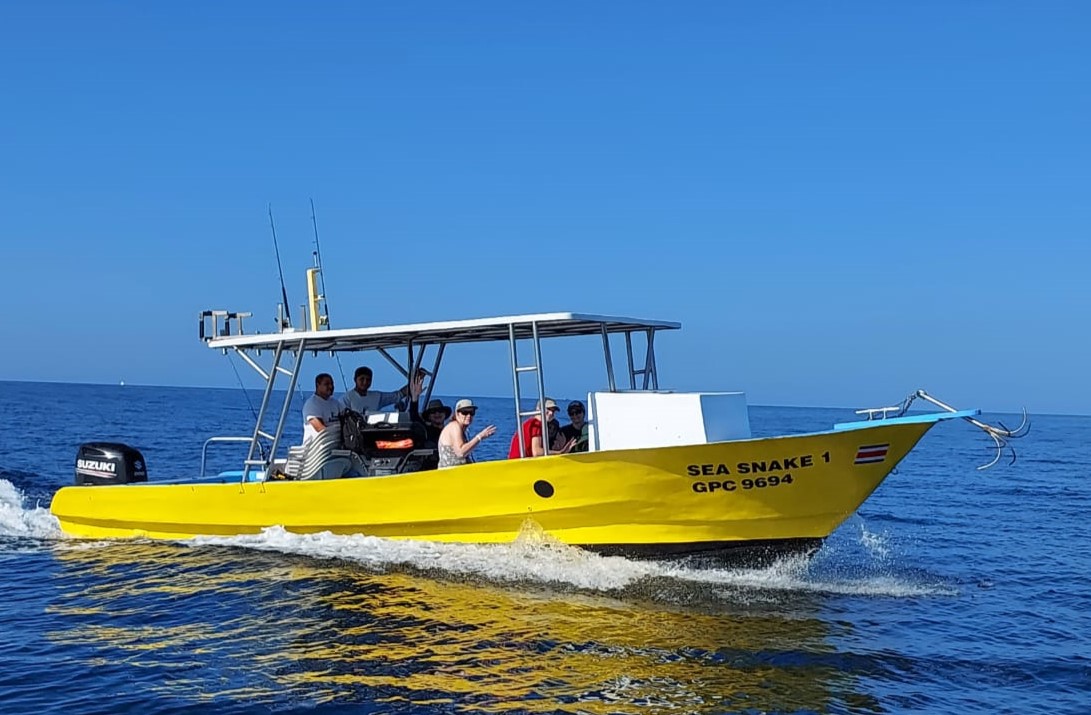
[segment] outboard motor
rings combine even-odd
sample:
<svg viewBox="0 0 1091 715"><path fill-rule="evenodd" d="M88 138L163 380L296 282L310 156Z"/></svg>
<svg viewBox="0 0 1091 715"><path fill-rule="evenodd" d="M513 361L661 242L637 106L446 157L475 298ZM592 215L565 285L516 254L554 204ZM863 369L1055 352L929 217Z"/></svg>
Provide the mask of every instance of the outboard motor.
<svg viewBox="0 0 1091 715"><path fill-rule="evenodd" d="M137 450L127 445L119 443L88 443L80 445L75 467L75 485L99 485L122 484L147 481L146 465L142 454Z"/></svg>

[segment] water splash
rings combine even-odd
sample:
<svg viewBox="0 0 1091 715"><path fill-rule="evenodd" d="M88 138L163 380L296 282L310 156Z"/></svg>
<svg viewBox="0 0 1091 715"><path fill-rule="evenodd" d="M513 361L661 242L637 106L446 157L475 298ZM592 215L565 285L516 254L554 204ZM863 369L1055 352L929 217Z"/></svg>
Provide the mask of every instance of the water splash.
<svg viewBox="0 0 1091 715"><path fill-rule="evenodd" d="M886 533L874 532L868 529L867 524L861 520L859 524L859 541L862 547L875 558L884 561L890 557L890 550Z"/></svg>
<svg viewBox="0 0 1091 715"><path fill-rule="evenodd" d="M186 542L196 545L219 545L295 554L324 559L339 559L379 571L402 567L457 576L474 577L496 582L561 584L594 591L609 591L621 589L634 581L656 574L652 563L632 561L621 557L604 557L560 543L533 529L525 529L518 539L510 544L457 544L409 540L396 540L360 535L335 535L329 532L297 534L272 526L259 534L230 537L198 537Z"/></svg>
<svg viewBox="0 0 1091 715"><path fill-rule="evenodd" d="M24 494L9 481L0 479L0 537L24 537L44 539L54 539L61 536L59 524L47 508L39 507L26 508Z"/></svg>
<svg viewBox="0 0 1091 715"><path fill-rule="evenodd" d="M199 537L185 542L199 546L214 545L286 553L322 559L344 560L378 572L402 568L449 577L463 577L508 584L536 584L603 593L637 592L662 594L667 598L679 588L697 587L724 600L747 600L746 593L799 592L896 597L949 595L952 591L941 584L930 584L864 568L843 569L835 562L817 562L805 556L786 557L761 567L707 568L676 562L639 561L617 556L603 556L560 543L529 522L516 541L510 544L459 544L406 540L396 540L360 535L296 534L279 527L266 528L260 534L231 537Z"/></svg>

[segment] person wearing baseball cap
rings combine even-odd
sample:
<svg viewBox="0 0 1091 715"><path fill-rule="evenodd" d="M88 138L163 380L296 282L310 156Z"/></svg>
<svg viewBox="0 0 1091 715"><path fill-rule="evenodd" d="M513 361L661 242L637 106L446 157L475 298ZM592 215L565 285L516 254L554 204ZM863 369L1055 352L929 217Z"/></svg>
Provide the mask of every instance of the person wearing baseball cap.
<svg viewBox="0 0 1091 715"><path fill-rule="evenodd" d="M463 465L474 461L471 453L478 445L496 432L496 427L492 425L487 426L471 439L467 437L470 426L476 414L477 406L469 399L461 399L456 403L453 418L444 428L439 438L438 445L439 469Z"/></svg>
<svg viewBox="0 0 1091 715"><path fill-rule="evenodd" d="M509 450L509 459L516 459L524 457L534 457L546 455L543 439L543 427L539 414L530 417L523 422L519 431L513 436ZM547 421L552 424L546 428L551 436L555 433L552 427L556 426L556 415L559 410L557 403L551 398L546 398L544 402L539 402L534 409L540 414L544 409ZM550 446L550 454L563 454L570 451L575 442L571 440L564 444L560 442L561 437L557 428L558 440Z"/></svg>
<svg viewBox="0 0 1091 715"><path fill-rule="evenodd" d="M576 440L570 452L588 452L588 430L586 420L586 409L581 401L573 401L568 404L567 411L571 423L561 427L561 432L565 440Z"/></svg>

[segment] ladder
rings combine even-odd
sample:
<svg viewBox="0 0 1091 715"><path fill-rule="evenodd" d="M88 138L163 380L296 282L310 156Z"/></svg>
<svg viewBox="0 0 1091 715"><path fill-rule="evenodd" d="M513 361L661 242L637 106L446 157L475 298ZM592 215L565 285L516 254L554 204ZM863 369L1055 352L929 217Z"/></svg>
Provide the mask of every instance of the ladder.
<svg viewBox="0 0 1091 715"><path fill-rule="evenodd" d="M244 463L242 482L248 481L251 473L260 469L268 471L275 456L298 380L299 368L303 358L303 341L300 339L297 351L285 350L285 342L278 343L274 355L271 369L267 374L249 355L235 347L236 352L254 369L267 380L261 405L258 411L247 457ZM275 433L271 434L262 429L266 415L271 407L273 392L278 376L286 376L290 381L282 403ZM262 456L260 448L260 439L270 440L269 456ZM291 358L291 369L281 364L287 356Z"/></svg>
<svg viewBox="0 0 1091 715"><path fill-rule="evenodd" d="M518 359L517 346L516 323L509 323L509 339L516 415L516 439L521 457L527 457L523 436L523 418L537 415L541 421L543 434L542 442L545 454L549 454L547 419L545 413L545 395L540 342L537 321L530 321L530 327L534 358L534 364L521 366ZM522 398L519 376L524 373L536 373L535 385L538 396L538 409L522 410Z"/></svg>

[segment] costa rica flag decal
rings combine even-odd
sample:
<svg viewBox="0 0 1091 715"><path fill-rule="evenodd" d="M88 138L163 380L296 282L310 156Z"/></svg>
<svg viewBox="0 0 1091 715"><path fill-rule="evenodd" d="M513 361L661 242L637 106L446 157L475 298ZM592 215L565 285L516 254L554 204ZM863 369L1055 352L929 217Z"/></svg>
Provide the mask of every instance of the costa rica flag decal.
<svg viewBox="0 0 1091 715"><path fill-rule="evenodd" d="M877 444L860 446L857 451L854 463L855 465L877 463L885 461L889 448L889 442L882 444Z"/></svg>

